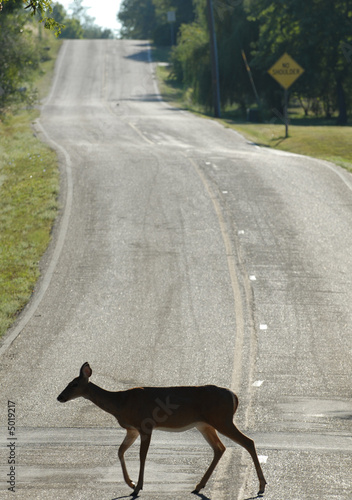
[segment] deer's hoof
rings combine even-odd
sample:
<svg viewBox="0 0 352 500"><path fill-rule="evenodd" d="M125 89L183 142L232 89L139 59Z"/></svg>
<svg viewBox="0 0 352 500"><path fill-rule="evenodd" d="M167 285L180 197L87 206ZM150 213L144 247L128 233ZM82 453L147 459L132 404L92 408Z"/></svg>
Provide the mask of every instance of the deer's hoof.
<svg viewBox="0 0 352 500"><path fill-rule="evenodd" d="M140 491L141 489L142 491L142 487L137 485L134 490L132 494L130 495L133 497L137 497Z"/></svg>
<svg viewBox="0 0 352 500"><path fill-rule="evenodd" d="M195 495L199 494L200 490L205 486L203 486L199 484L198 484L194 490L193 489L192 494L196 494Z"/></svg>
<svg viewBox="0 0 352 500"><path fill-rule="evenodd" d="M260 491L259 489L258 494L257 496L260 497L264 495L265 487L267 483L266 482L265 480L264 483L260 484Z"/></svg>

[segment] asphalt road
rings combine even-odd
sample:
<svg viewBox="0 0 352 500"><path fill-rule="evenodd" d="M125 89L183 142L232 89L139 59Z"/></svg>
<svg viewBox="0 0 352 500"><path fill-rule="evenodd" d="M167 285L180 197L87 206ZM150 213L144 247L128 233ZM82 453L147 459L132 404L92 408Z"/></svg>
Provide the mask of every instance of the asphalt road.
<svg viewBox="0 0 352 500"><path fill-rule="evenodd" d="M268 484L265 499L351 499L352 442L351 359L352 337L352 176L326 162L259 148L223 126L171 107L160 101L147 43L131 41L65 41L59 57L52 89L35 130L58 151L62 174L60 203L62 208L50 247L42 263L42 276L33 299L0 346L0 434L1 440L0 497L22 499L126 499L130 491L123 481L116 450L124 435L112 417L82 398L63 405L55 401L58 394L77 373L82 363L88 360L93 370L92 380L107 389L118 390L140 385L197 385L210 383L233 388L241 399L236 419L239 428L255 439ZM142 499L181 500L195 498L191 493L211 459L212 452L199 433L192 431L179 434L155 433L148 456ZM249 454L226 439L227 450L201 498L215 500L254 498L258 485ZM9 456L14 441L16 495L8 491ZM132 478L138 473L138 444L125 454ZM16 436L8 436L8 401L15 403Z"/></svg>

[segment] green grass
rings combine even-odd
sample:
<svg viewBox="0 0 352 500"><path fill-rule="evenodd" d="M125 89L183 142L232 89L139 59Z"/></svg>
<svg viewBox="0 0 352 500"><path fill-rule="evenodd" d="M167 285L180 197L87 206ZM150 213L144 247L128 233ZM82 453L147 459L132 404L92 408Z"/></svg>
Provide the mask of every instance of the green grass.
<svg viewBox="0 0 352 500"><path fill-rule="evenodd" d="M59 50L62 44L61 40L56 39L52 32L48 33L45 29L45 33L41 36L43 36L43 43L46 48L45 54L48 59L44 62L42 64L36 80L36 87L38 90L39 100L43 99L49 92L51 85L55 65Z"/></svg>
<svg viewBox="0 0 352 500"><path fill-rule="evenodd" d="M352 150L351 146L352 140L352 127L326 126L302 126L293 124L289 126L289 137L285 139L285 128L283 124L236 124L226 121L226 125L231 127L238 131L248 139L260 145L314 157L327 160L337 164L347 169L352 172Z"/></svg>
<svg viewBox="0 0 352 500"><path fill-rule="evenodd" d="M249 140L259 145L328 160L341 166L352 172L352 126L341 127L333 125L334 121L313 117L303 118L303 110L291 108L290 113L289 137L285 139L285 126L274 114L270 123L256 124L246 122L236 117L237 110L230 110L222 113L224 118L219 120L224 126L234 128ZM192 104L191 95L191 89L186 89L170 77L170 69L166 66L158 66L156 72L159 84L160 91L164 99L176 106L200 114L207 118L211 117L201 107ZM168 51L154 50L153 55L155 61L168 61Z"/></svg>
<svg viewBox="0 0 352 500"><path fill-rule="evenodd" d="M34 136L31 124L39 113L35 110L22 110L6 116L0 124L0 284L0 336L8 329L30 298L39 275L39 262L48 245L54 220L57 214L58 206L59 175L56 154ZM55 59L60 43L49 33L43 42L50 45L51 59L45 62L37 76L37 84L40 96L44 97L49 88Z"/></svg>
<svg viewBox="0 0 352 500"><path fill-rule="evenodd" d="M159 46L153 45L151 46L152 58L153 60L159 62L164 62L168 63L170 60L171 52L171 48L167 46Z"/></svg>

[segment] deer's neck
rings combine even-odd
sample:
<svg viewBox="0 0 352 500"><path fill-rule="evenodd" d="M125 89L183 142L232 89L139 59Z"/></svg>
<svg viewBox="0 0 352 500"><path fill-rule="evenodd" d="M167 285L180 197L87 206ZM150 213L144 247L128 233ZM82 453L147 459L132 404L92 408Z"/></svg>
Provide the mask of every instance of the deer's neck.
<svg viewBox="0 0 352 500"><path fill-rule="evenodd" d="M103 410L115 416L117 416L120 404L119 403L120 399L119 397L120 393L108 391L90 382L89 382L86 393L85 397L96 405Z"/></svg>

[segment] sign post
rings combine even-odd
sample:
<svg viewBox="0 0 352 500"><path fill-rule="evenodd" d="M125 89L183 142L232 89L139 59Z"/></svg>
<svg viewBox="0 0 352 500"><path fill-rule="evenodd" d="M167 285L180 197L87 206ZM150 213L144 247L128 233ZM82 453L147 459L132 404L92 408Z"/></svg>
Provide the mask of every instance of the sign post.
<svg viewBox="0 0 352 500"><path fill-rule="evenodd" d="M167 20L170 24L171 38L171 45L172 47L175 43L174 37L175 39L174 30L174 24L176 21L176 15L175 11L168 11L167 14Z"/></svg>
<svg viewBox="0 0 352 500"><path fill-rule="evenodd" d="M284 89L284 109L285 131L285 137L288 138L288 89L294 82L298 78L304 73L304 69L286 53L278 59L278 61L267 71Z"/></svg>

